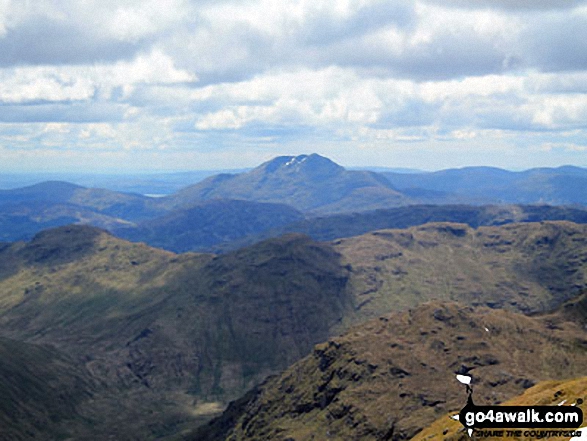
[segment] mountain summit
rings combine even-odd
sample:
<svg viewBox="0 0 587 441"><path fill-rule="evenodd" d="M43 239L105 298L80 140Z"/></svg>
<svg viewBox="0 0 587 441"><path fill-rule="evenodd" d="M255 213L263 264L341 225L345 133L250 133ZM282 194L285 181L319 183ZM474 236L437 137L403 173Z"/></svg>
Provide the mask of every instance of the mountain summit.
<svg viewBox="0 0 587 441"><path fill-rule="evenodd" d="M329 159L316 154L277 157L246 173L235 175L224 174L211 177L195 185L187 188L171 196L169 200L174 207L184 206L210 199L239 199L263 202L285 203L301 211L320 213L329 213L347 211L360 211L384 206L394 206L406 204L408 199L393 188L387 180L376 173L365 171L349 171Z"/></svg>
<svg viewBox="0 0 587 441"><path fill-rule="evenodd" d="M289 156L283 156L277 157L260 165L254 170L263 173L303 174L317 176L332 176L337 174L344 173L345 169L331 160L327 158L314 153L309 155Z"/></svg>

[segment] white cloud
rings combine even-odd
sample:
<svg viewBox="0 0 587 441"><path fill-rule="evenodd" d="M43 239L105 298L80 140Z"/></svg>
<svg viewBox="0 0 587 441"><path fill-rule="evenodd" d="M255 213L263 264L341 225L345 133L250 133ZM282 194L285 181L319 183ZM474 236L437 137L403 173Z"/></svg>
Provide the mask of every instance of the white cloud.
<svg viewBox="0 0 587 441"><path fill-rule="evenodd" d="M229 105L225 108L204 115L196 124L196 128L203 130L208 129L230 129L241 128L249 123L258 122L286 125L297 124L312 125L346 123L373 123L378 119L382 104L370 81L361 79L351 71L337 68L328 68L317 71L304 70L293 72L283 72L255 78L245 82L206 87L193 93L191 98L210 101L218 101L217 105L228 103L241 102L240 106ZM257 102L267 102L259 106Z"/></svg>
<svg viewBox="0 0 587 441"><path fill-rule="evenodd" d="M18 103L40 101L65 101L90 99L94 93L95 87L89 79L63 71L59 72L49 69L34 67L32 68L16 68L0 73L0 101L6 103Z"/></svg>
<svg viewBox="0 0 587 441"><path fill-rule="evenodd" d="M351 157L341 151L346 148L383 152L391 159L393 151L412 152L418 160L453 147L460 152L467 146L480 155L484 148L510 149L508 157L524 162L528 149L546 145L558 146L539 154L578 159L587 134L587 65L586 2L455 0L347 0L223 1L155 0L53 1L23 2L0 0L0 122L0 140L15 149L41 142L52 149L140 152L161 152L157 158L186 158L190 154L227 159L235 149L254 149L249 158L269 158L272 152L311 147L340 158Z"/></svg>
<svg viewBox="0 0 587 441"><path fill-rule="evenodd" d="M566 129L578 126L585 127L587 119L587 95L551 95L547 96L530 98L527 105L523 106L523 109L532 115L532 122L542 127L549 129Z"/></svg>
<svg viewBox="0 0 587 441"><path fill-rule="evenodd" d="M193 9L189 2L182 0L142 0L130 2L116 2L116 6L108 9L110 13L104 12L104 23L105 31L113 37L122 40L135 41L139 39L162 31L176 24L181 24L185 17L193 13Z"/></svg>
<svg viewBox="0 0 587 441"><path fill-rule="evenodd" d="M18 67L0 70L0 101L6 103L23 103L39 101L50 101L54 102L88 100L92 98L99 88L107 91L107 99L116 87L120 88L123 97L129 95L136 84L144 83L159 84L197 81L196 75L175 68L173 60L167 55L158 50L154 50L147 54L137 56L133 61L120 61L113 64L97 64L89 66L61 66L57 67L41 66Z"/></svg>

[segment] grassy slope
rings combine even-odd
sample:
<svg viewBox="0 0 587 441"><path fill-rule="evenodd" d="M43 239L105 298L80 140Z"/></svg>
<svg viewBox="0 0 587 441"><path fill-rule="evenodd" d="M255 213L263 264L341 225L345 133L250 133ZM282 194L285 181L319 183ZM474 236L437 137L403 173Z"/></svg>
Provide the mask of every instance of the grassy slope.
<svg viewBox="0 0 587 441"><path fill-rule="evenodd" d="M297 234L279 238L221 256L186 254L181 256L114 238L104 232L87 227L65 227L40 234L28 244L0 245L0 331L7 337L52 344L84 363L91 374L121 396L118 407L105 395L96 400L99 410L120 422L114 427L129 428L141 437L172 433L220 407L226 400L237 397L270 373L275 373L311 351L313 345L352 323L386 312L405 308L431 298L456 299L473 303L504 301L513 308L539 309L564 300L583 285L586 234L583 226L566 223L545 223L472 230L462 225L436 224L403 231L385 231L336 242L335 246L317 243ZM139 424L145 414L151 415L149 427ZM96 429L105 433L113 427L105 423Z"/></svg>
<svg viewBox="0 0 587 441"><path fill-rule="evenodd" d="M175 271L183 271L183 263L201 260L198 256L186 256L179 258L173 254L118 240L104 232L87 227L73 226L43 232L27 244L18 243L4 249L0 255L1 293L0 319L2 334L20 340L53 345L83 365L100 386L92 399L83 401L78 408L84 418L60 428L67 434L78 433L86 437L114 435L123 439L142 439L155 433L165 433L165 428L194 418L179 409L184 403L179 401L169 404L170 398L176 393L177 387L161 388L154 393L134 372L133 360L140 362L141 354L134 353L125 345L153 322L158 307L168 295L162 290L158 290ZM143 418L155 411L147 426ZM55 431L59 421L53 421L51 426ZM26 424L29 419L25 418L20 422Z"/></svg>

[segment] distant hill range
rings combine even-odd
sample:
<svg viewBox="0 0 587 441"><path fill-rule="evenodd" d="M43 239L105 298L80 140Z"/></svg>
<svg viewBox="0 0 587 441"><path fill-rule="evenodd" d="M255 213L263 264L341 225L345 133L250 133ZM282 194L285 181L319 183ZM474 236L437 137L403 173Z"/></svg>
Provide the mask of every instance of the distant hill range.
<svg viewBox="0 0 587 441"><path fill-rule="evenodd" d="M176 252L193 251L221 252L289 232L303 232L320 241L360 234L377 229L407 227L433 221L463 222L473 226L525 221L560 220L585 221L587 170L569 166L556 169L534 169L523 173L480 167L429 173L400 173L348 170L317 154L306 155L278 157L247 172L215 175L170 195L156 198L136 194L84 187L64 182L45 182L22 188L0 191L0 241L28 240L43 229L73 223L87 224L106 229L123 238L142 242Z"/></svg>
<svg viewBox="0 0 587 441"><path fill-rule="evenodd" d="M537 168L519 172L514 172L492 167L469 167L426 173L396 173L386 172L382 173L397 190L409 195L416 195L423 190L439 192L481 203L530 204L571 205L587 205L587 192L582 190L587 187L587 169L571 166L564 166L556 168Z"/></svg>
<svg viewBox="0 0 587 441"><path fill-rule="evenodd" d="M259 241L257 237L269 230L278 231L305 218L301 212L287 205L275 203L265 203L240 200L229 200L211 199L186 208L173 210L162 216L135 224L124 225L111 228L112 232L119 237L136 242L145 242L152 246L176 252L217 250L222 245L246 240L249 244ZM587 210L585 214L587 223Z"/></svg>
<svg viewBox="0 0 587 441"><path fill-rule="evenodd" d="M483 400L495 402L511 398L539 381L582 375L587 358L585 322L587 279L587 212L581 198L585 170L569 167L514 173L482 168L404 175L346 170L319 154L277 158L245 173L216 175L168 196L156 198L51 181L0 193L0 441L36 439L226 439L311 439L312 434L327 434L332 439L408 439L460 404L464 394L450 376L459 369L473 369L481 375L475 389ZM202 429L193 429L221 413L229 401L237 399L221 417ZM220 255L187 252L219 249ZM564 206L541 205L537 202L573 204Z"/></svg>
<svg viewBox="0 0 587 441"><path fill-rule="evenodd" d="M497 226L512 223L550 221L569 221L582 224L587 222L587 209L564 206L532 205L487 205L483 206L467 205L412 205L409 206L353 213L347 213L307 218L283 225L274 227L257 234L244 235L229 242L219 242L209 249L216 251L224 251L255 243L261 240L289 233L301 233L319 241L330 241L335 239L356 236L375 230L387 229L407 228L432 222L452 222L466 224L474 228L481 226ZM174 249L160 243L163 248ZM163 238L165 234L159 234L158 238ZM118 230L113 231L118 234Z"/></svg>
<svg viewBox="0 0 587 441"><path fill-rule="evenodd" d="M81 223L109 229L130 224L134 222L163 214L164 212L153 203L153 199L137 194L123 193L102 189L87 188L65 182L51 181L17 189L0 190L0 241L28 240L38 232L46 228L76 223Z"/></svg>

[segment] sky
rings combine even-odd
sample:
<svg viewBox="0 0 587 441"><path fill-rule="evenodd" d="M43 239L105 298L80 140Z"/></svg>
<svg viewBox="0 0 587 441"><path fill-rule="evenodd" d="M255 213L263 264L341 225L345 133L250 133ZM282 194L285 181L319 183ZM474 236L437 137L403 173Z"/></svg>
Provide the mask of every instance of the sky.
<svg viewBox="0 0 587 441"><path fill-rule="evenodd" d="M568 164L587 167L587 1L563 0L261 0L257 1L203 0L0 0L0 172L95 171L170 171L253 167L276 156L319 153L345 166L405 167L429 170L476 165L490 165L514 170Z"/></svg>

